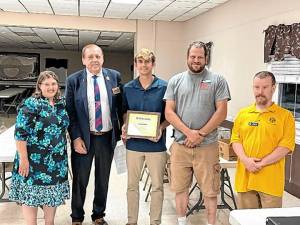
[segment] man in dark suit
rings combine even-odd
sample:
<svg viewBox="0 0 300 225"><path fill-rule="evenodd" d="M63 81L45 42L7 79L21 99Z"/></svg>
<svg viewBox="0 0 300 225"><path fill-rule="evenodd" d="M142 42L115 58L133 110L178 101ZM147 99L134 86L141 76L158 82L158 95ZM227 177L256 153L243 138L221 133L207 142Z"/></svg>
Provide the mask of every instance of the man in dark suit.
<svg viewBox="0 0 300 225"><path fill-rule="evenodd" d="M108 225L104 219L110 171L113 154L113 150L120 136L121 118L121 94L120 73L114 70L102 68L104 60L102 49L95 44L89 44L82 49L82 61L86 68L67 77L66 88L66 107L70 120L69 133L71 137L72 145L71 161L73 174L72 197L71 205L72 211L72 225L81 225L84 218L84 211L83 207L86 195L86 190L88 183L93 158L95 158L95 184L92 219L96 225Z"/></svg>

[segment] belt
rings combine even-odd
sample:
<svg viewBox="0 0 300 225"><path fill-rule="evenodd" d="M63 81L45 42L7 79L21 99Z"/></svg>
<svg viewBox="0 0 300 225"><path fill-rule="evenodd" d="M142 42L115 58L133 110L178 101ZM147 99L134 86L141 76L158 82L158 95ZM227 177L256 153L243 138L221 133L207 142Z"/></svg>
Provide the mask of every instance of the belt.
<svg viewBox="0 0 300 225"><path fill-rule="evenodd" d="M97 136L99 136L107 134L109 132L104 132L98 131L100 132L90 131L91 134Z"/></svg>

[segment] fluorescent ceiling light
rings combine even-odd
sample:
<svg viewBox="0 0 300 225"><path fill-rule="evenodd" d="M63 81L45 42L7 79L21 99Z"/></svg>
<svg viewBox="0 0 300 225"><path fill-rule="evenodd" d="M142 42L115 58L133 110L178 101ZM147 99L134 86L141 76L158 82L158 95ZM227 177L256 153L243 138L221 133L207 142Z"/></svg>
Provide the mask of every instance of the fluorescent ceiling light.
<svg viewBox="0 0 300 225"><path fill-rule="evenodd" d="M140 0L111 0L112 3L127 4L132 4L136 5L142 1Z"/></svg>

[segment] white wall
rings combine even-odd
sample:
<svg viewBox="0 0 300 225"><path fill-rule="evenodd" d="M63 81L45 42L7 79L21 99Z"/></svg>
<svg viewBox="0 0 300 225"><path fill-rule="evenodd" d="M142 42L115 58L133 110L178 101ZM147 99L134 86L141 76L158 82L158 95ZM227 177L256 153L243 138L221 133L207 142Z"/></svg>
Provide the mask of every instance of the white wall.
<svg viewBox="0 0 300 225"><path fill-rule="evenodd" d="M267 66L263 61L264 47L264 31L269 25L288 24L299 22L300 16L300 0L287 0L283 1L279 0L230 0L230 1L214 9L191 20L186 22L184 29L186 43L196 40L209 41L213 42L211 69L224 75L229 83L232 96L232 100L229 105L229 116L234 117L240 108L250 104L253 100L252 92L251 88L253 75L260 70L266 70Z"/></svg>

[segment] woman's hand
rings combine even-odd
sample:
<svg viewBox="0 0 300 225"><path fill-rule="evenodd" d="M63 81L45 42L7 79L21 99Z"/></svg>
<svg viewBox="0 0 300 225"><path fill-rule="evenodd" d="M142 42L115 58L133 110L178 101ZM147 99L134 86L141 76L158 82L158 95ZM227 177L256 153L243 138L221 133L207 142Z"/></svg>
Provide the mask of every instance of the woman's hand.
<svg viewBox="0 0 300 225"><path fill-rule="evenodd" d="M29 172L29 161L27 157L22 157L21 159L20 157L19 164L19 171L18 171L21 176L26 177L28 176Z"/></svg>

